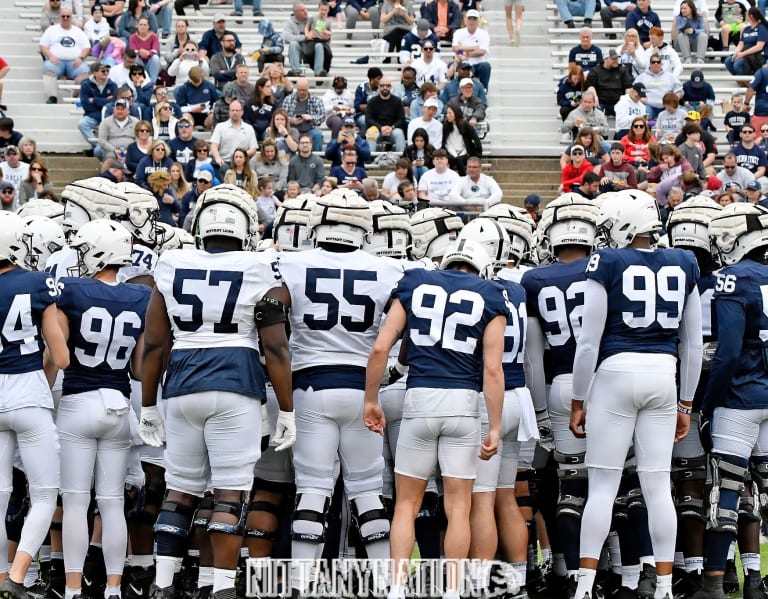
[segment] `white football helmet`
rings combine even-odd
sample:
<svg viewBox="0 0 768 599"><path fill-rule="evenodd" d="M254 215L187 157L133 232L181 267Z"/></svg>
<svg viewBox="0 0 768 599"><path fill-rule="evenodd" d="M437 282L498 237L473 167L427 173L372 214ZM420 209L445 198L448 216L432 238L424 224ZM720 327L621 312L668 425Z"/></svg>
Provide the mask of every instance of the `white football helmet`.
<svg viewBox="0 0 768 599"><path fill-rule="evenodd" d="M593 202L576 193L565 193L547 204L537 229L539 245L538 249L539 257L550 259L556 255L558 247L567 245L584 246L590 251L594 244L596 229L596 222L599 211L598 207Z"/></svg>
<svg viewBox="0 0 768 599"><path fill-rule="evenodd" d="M670 247L695 248L710 251L709 225L712 219L722 211L722 207L715 201L705 196L698 195L680 203L670 214L666 225Z"/></svg>
<svg viewBox="0 0 768 599"><path fill-rule="evenodd" d="M70 247L78 252L78 264L70 269L71 274L82 277L92 277L109 266L123 266L131 263L132 236L130 232L121 224L105 219L96 219L81 226L70 242Z"/></svg>
<svg viewBox="0 0 768 599"><path fill-rule="evenodd" d="M308 224L311 210L316 200L316 195L309 193L305 193L293 198L286 199L277 210L272 231L272 238L280 251L303 251L313 248L313 243L309 236Z"/></svg>
<svg viewBox="0 0 768 599"><path fill-rule="evenodd" d="M117 189L128 204L125 218L120 221L136 239L146 244L151 248L166 240L157 239L167 231L158 227L159 208L156 197L148 190L130 182L122 182L115 185Z"/></svg>
<svg viewBox="0 0 768 599"><path fill-rule="evenodd" d="M768 209L756 204L748 203L734 203L724 207L720 212L713 217L709 225L709 233L713 257L724 265L731 265L737 263L753 250L763 247L768 249Z"/></svg>
<svg viewBox="0 0 768 599"><path fill-rule="evenodd" d="M657 235L662 227L658 207L654 198L645 192L633 189L620 191L602 201L597 221L596 247L601 248L605 247L622 248L629 246L636 237L646 235L655 243Z"/></svg>
<svg viewBox="0 0 768 599"><path fill-rule="evenodd" d="M453 210L437 207L430 207L415 212L410 218L412 238L412 244L410 250L411 257L416 261L426 257L432 259L444 256L448 247L457 240L459 231L463 228L464 224L460 217Z"/></svg>
<svg viewBox="0 0 768 599"><path fill-rule="evenodd" d="M377 200L370 202L373 214L373 233L366 241L362 249L376 256L386 256L401 259L405 258L411 242L411 226L409 217L405 209L386 201Z"/></svg>
<svg viewBox="0 0 768 599"><path fill-rule="evenodd" d="M524 256L530 252L532 241L533 232L536 227L535 222L525 209L505 203L499 203L482 212L479 216L494 219L507 231L510 239L510 256L514 257L516 262L520 262Z"/></svg>
<svg viewBox="0 0 768 599"><path fill-rule="evenodd" d="M479 243L485 248L491 260L493 273L507 266L509 260L510 242L509 237L505 229L496 220L484 217L478 217L466 224L459 233L458 239L469 239Z"/></svg>
<svg viewBox="0 0 768 599"><path fill-rule="evenodd" d="M16 213L26 221L28 217L37 216L42 216L54 220L57 224L62 225L64 219L65 207L62 202L58 202L48 199L38 199L29 201L21 206Z"/></svg>
<svg viewBox="0 0 768 599"><path fill-rule="evenodd" d="M93 177L85 179L73 181L63 189L61 196L66 203L64 217L62 224L65 234L69 236L77 232L80 226L92 220L101 219L121 220L125 218L128 204L114 183L103 177Z"/></svg>
<svg viewBox="0 0 768 599"><path fill-rule="evenodd" d="M52 254L64 248L66 244L65 236L62 227L52 219L42 216L29 216L24 219L25 225L22 234L22 240L26 247L27 251L23 266L31 270L43 270L48 259Z"/></svg>
<svg viewBox="0 0 768 599"><path fill-rule="evenodd" d="M0 211L0 261L8 260L20 267L24 267L26 257L28 249L23 240L23 234L25 226L24 220L14 212L4 211Z"/></svg>
<svg viewBox="0 0 768 599"><path fill-rule="evenodd" d="M258 216L255 203L251 196L241 189L233 185L224 184L211 188L200 195L195 205L192 229L198 240L198 247L202 248L204 240L209 237L217 236L234 238L241 241L241 250L249 250L257 244L259 239L258 226Z"/></svg>
<svg viewBox="0 0 768 599"><path fill-rule="evenodd" d="M488 278L492 276L493 272L493 263L485 247L480 243L471 239L459 239L449 246L446 250L439 267L443 270L447 269L450 265L458 263L464 263L468 264L474 268L482 278Z"/></svg>
<svg viewBox="0 0 768 599"><path fill-rule="evenodd" d="M337 189L324 196L318 197L311 210L308 225L310 238L314 240L315 244L328 243L362 248L373 228L372 219L372 210L370 204L356 193L350 190Z"/></svg>

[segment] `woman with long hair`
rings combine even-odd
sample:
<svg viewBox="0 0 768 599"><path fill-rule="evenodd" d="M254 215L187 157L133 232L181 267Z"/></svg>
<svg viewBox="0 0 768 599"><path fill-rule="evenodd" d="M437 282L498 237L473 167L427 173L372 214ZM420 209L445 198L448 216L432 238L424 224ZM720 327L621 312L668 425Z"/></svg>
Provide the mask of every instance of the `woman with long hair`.
<svg viewBox="0 0 768 599"><path fill-rule="evenodd" d="M18 197L20 204L24 204L30 200L38 199L38 195L44 191L52 188L46 164L40 158L32 161L29 167L29 172L27 177L21 181Z"/></svg>
<svg viewBox="0 0 768 599"><path fill-rule="evenodd" d="M692 51L695 56L695 63L704 63L708 40L706 20L698 12L694 0L682 0L678 14L673 20L671 37L680 54L681 62L686 63L692 62Z"/></svg>
<svg viewBox="0 0 768 599"><path fill-rule="evenodd" d="M465 120L462 112L449 105L446 109L443 127L443 139L442 148L447 151L450 167L463 177L466 173L466 161L471 156L482 158L482 145L474 127Z"/></svg>
<svg viewBox="0 0 768 599"><path fill-rule="evenodd" d="M725 59L726 69L733 75L751 75L760 69L765 61L764 55L766 42L768 38L768 23L763 15L757 7L753 6L747 11L746 20L747 24L741 33L741 38L732 55Z"/></svg>
<svg viewBox="0 0 768 599"><path fill-rule="evenodd" d="M631 164L636 170L640 167L647 167L650 157L649 148L649 144L657 141L655 137L651 134L646 118L642 116L637 116L632 121L629 132L621 138L620 142L625 149L624 155L624 159Z"/></svg>
<svg viewBox="0 0 768 599"><path fill-rule="evenodd" d="M158 36L150 28L150 23L148 17L144 16L138 19L137 31L130 36L128 46L137 53L137 62L143 65L147 71L150 81L154 84L159 74L161 65L159 57L160 43Z"/></svg>
<svg viewBox="0 0 768 599"><path fill-rule="evenodd" d="M135 126L135 141L130 144L127 148L124 160L125 165L131 173L135 173L138 164L148 153L153 141L153 129L152 125L149 121L141 120ZM122 159L118 155L118 159Z"/></svg>
<svg viewBox="0 0 768 599"><path fill-rule="evenodd" d="M40 160L41 156L37 151L37 145L35 140L29 137L23 137L19 142L19 157L20 161L25 163L30 164L35 160Z"/></svg>
<svg viewBox="0 0 768 599"><path fill-rule="evenodd" d="M414 183L418 183L418 181L425 172L433 167L433 155L435 148L429 141L429 136L426 130L420 127L415 130L411 137L411 142L405 149L401 157L411 161Z"/></svg>
<svg viewBox="0 0 768 599"><path fill-rule="evenodd" d="M255 84L253 93L250 101L246 103L244 107L243 120L248 123L253 127L256 134L257 140L261 142L264 139L266 130L270 126L273 112L275 108L275 101L270 84L269 79L265 77L260 77Z"/></svg>
<svg viewBox="0 0 768 599"><path fill-rule="evenodd" d="M400 183L408 181L415 186L416 184L415 178L413 173L411 161L407 158L401 157L396 161L394 171L389 172L384 178L382 184L380 192L382 196L389 200L392 196L397 196L397 190Z"/></svg>
<svg viewBox="0 0 768 599"><path fill-rule="evenodd" d="M258 196L257 179L249 165L247 153L244 149L239 148L233 151L230 168L225 173L223 182L237 186L245 191L254 198Z"/></svg>
<svg viewBox="0 0 768 599"><path fill-rule="evenodd" d="M173 162L169 156L171 151L163 140L155 140L150 147L147 155L138 163L135 173L135 180L137 184L149 190L148 178L150 174L160 171L168 172Z"/></svg>
<svg viewBox="0 0 768 599"><path fill-rule="evenodd" d="M173 226L177 226L177 217L180 210L180 204L170 188L171 184L171 177L169 173L161 170L151 173L147 179L148 187L155 197L158 203L159 212L158 221Z"/></svg>
<svg viewBox="0 0 768 599"><path fill-rule="evenodd" d="M158 29L158 24L155 14L148 8L146 0L129 0L127 9L118 20L117 27L118 36L128 43L131 35L137 32L138 28L138 21L143 17L148 18L149 28L152 32L157 33Z"/></svg>
<svg viewBox="0 0 768 599"><path fill-rule="evenodd" d="M561 155L560 162L561 169L570 162L570 150L575 145L580 145L584 148L585 158L593 167L609 160L610 156L604 150L597 135L595 135L593 129L588 126L582 126L579 130L573 143L569 145Z"/></svg>
<svg viewBox="0 0 768 599"><path fill-rule="evenodd" d="M167 142L176 137L176 127L178 122L169 103L159 101L155 107L154 116L152 121L153 125L155 139L163 140Z"/></svg>
<svg viewBox="0 0 768 599"><path fill-rule="evenodd" d="M274 141L277 147L278 155L281 160L288 160L295 154L298 149L298 131L291 130L290 120L286 111L280 108L273 111L271 123L267 129L265 134L265 138Z"/></svg>
<svg viewBox="0 0 768 599"><path fill-rule="evenodd" d="M277 145L274 140L267 138L263 142L259 153L254 156L251 165L258 179L265 177L270 177L273 182L273 188L275 193L278 197L282 197L287 183L288 167L288 160L281 160L278 152Z"/></svg>
<svg viewBox="0 0 768 599"><path fill-rule="evenodd" d="M619 55L619 64L629 69L633 79L646 70L647 66L647 59L645 56L645 50L640 40L638 31L634 28L628 28L625 32L622 44L615 49Z"/></svg>
<svg viewBox="0 0 768 599"><path fill-rule="evenodd" d="M169 170L169 174L171 175L171 190L173 191L176 198L183 198L191 189L191 187L184 175L184 167L178 162L173 162Z"/></svg>
<svg viewBox="0 0 768 599"><path fill-rule="evenodd" d="M559 108L561 118L564 122L568 115L580 105L582 93L586 90L586 85L585 78L582 67L576 64L570 64L567 75L559 80L557 94L557 101Z"/></svg>
<svg viewBox="0 0 768 599"><path fill-rule="evenodd" d="M202 165L210 165L212 161L210 154L210 150L207 141L198 139L193 145L193 159L188 161L184 168L184 175L187 180L195 180L195 174Z"/></svg>
<svg viewBox="0 0 768 599"><path fill-rule="evenodd" d="M266 64L261 75L269 79L275 106L278 107L282 104L283 99L293 92L293 88L292 84L285 75L284 66L282 62L274 62Z"/></svg>
<svg viewBox="0 0 768 599"><path fill-rule="evenodd" d="M661 150L661 162L649 170L647 175L647 179L650 184L656 184L654 191L657 203L661 206L667 205L667 195L672 187L679 186L685 188L682 178L684 174L690 172L694 174L694 179L696 179L695 174L691 165L687 159L683 156L679 148L673 144L667 144Z"/></svg>

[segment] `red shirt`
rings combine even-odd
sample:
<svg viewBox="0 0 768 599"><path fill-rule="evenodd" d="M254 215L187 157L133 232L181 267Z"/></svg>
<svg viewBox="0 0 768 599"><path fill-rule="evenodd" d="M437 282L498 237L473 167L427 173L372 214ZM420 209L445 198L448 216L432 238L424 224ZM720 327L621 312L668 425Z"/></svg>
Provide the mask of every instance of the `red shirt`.
<svg viewBox="0 0 768 599"><path fill-rule="evenodd" d="M584 175L588 172L592 171L593 167L587 160L583 160L580 166L577 167L571 162L562 169L561 176L561 181L563 185L563 192L572 192L572 185L581 183Z"/></svg>
<svg viewBox="0 0 768 599"><path fill-rule="evenodd" d="M650 156L648 146L649 143L658 141L652 136L651 136L648 142L640 141L630 141L629 136L626 135L621 138L620 142L624 147L624 160L629 162L634 165L640 162L648 163Z"/></svg>

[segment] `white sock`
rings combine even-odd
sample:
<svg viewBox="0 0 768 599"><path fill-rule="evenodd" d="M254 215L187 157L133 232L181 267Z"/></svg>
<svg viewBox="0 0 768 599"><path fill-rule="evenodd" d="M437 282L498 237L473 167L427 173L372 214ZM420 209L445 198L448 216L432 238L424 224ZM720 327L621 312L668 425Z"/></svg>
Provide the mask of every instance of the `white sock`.
<svg viewBox="0 0 768 599"><path fill-rule="evenodd" d="M681 569L684 567L685 561L684 555L682 551L675 551L674 556L673 567L676 568Z"/></svg>
<svg viewBox="0 0 768 599"><path fill-rule="evenodd" d="M741 553L741 560L743 568L745 573L749 570L760 571L760 554L752 553Z"/></svg>
<svg viewBox="0 0 768 599"><path fill-rule="evenodd" d="M200 566L198 572L198 588L202 588L208 586L213 586L214 568L211 566Z"/></svg>
<svg viewBox="0 0 768 599"><path fill-rule="evenodd" d="M579 571L577 588L574 599L583 599L588 593L591 598L596 575L596 570L587 568L580 568Z"/></svg>
<svg viewBox="0 0 768 599"><path fill-rule="evenodd" d="M656 584L655 599L666 599L672 597L672 574L664 575L658 575L657 573Z"/></svg>
<svg viewBox="0 0 768 599"><path fill-rule="evenodd" d="M516 573L519 578L523 587L526 583L527 575L527 562L516 562L511 564L512 568Z"/></svg>
<svg viewBox="0 0 768 599"><path fill-rule="evenodd" d="M150 554L148 555L133 555L131 561L131 565L135 567L139 567L147 569L153 566L154 562L154 556Z"/></svg>
<svg viewBox="0 0 768 599"><path fill-rule="evenodd" d="M220 568L213 568L213 594L221 590L234 588L235 584L236 570L231 570Z"/></svg>
<svg viewBox="0 0 768 599"><path fill-rule="evenodd" d="M155 584L161 588L166 588L171 586L173 582L173 577L177 570L177 566L181 567L182 558L180 558L169 556L157 556L156 563L156 571Z"/></svg>
<svg viewBox="0 0 768 599"><path fill-rule="evenodd" d="M392 585L387 596L387 599L405 599L405 594L406 590L404 586Z"/></svg>
<svg viewBox="0 0 768 599"><path fill-rule="evenodd" d="M684 560L685 564L684 568L686 573L693 572L699 572L703 570L704 557L689 557Z"/></svg>
<svg viewBox="0 0 768 599"><path fill-rule="evenodd" d="M727 556L727 560L734 560L735 556L736 546L736 541L734 540L729 547L728 553Z"/></svg>
<svg viewBox="0 0 768 599"><path fill-rule="evenodd" d="M115 596L119 598L121 597L121 589L119 585L114 587L107 585L104 592L104 599L110 599L110 597Z"/></svg>
<svg viewBox="0 0 768 599"><path fill-rule="evenodd" d="M621 586L626 587L633 590L637 588L639 580L639 576L641 567L638 563L634 565L622 566L622 570L621 575L622 575Z"/></svg>
<svg viewBox="0 0 768 599"><path fill-rule="evenodd" d="M81 594L81 588L73 589L68 588L70 587L65 587L65 592L64 599L74 599L74 597Z"/></svg>

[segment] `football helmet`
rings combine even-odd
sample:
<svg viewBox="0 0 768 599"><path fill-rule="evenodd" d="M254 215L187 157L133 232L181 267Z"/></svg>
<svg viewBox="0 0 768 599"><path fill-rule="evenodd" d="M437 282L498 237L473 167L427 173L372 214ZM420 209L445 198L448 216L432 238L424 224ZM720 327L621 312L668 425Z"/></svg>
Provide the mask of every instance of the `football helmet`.
<svg viewBox="0 0 768 599"><path fill-rule="evenodd" d="M25 224L22 218L18 216L15 212L4 211L0 211L0 260L8 260L17 265L23 267L26 257L28 249L26 245L23 241L23 235Z"/></svg>
<svg viewBox="0 0 768 599"><path fill-rule="evenodd" d="M64 219L65 207L63 203L47 199L40 199L29 201L21 206L17 211L17 214L27 221L28 217L37 216L47 217L55 221L57 224L62 225Z"/></svg>
<svg viewBox="0 0 768 599"><path fill-rule="evenodd" d="M150 191L134 183L128 182L116 183L117 190L127 202L127 209L124 217L121 222L135 238L150 247L154 247L165 240L158 238L169 232L158 227L159 208L157 199Z"/></svg>
<svg viewBox="0 0 768 599"><path fill-rule="evenodd" d="M230 237L241 241L241 250L249 250L258 243L259 235L258 231L259 221L255 203L249 194L234 185L224 184L211 188L200 195L196 203L193 218L192 229L198 239L198 247L203 247L203 242L206 238L214 236Z"/></svg>
<svg viewBox="0 0 768 599"><path fill-rule="evenodd" d="M514 257L516 262L520 262L524 256L530 252L532 241L533 232L536 227L534 220L524 208L519 207L504 203L499 203L482 212L479 216L494 219L507 231L510 241L510 256Z"/></svg>
<svg viewBox="0 0 768 599"><path fill-rule="evenodd" d="M568 245L585 246L589 252L594 245L596 229L596 222L599 210L594 202L574 193L565 193L549 203L543 211L541 220L537 229L539 241L538 250L539 258L552 259L557 252L558 247Z"/></svg>
<svg viewBox="0 0 768 599"><path fill-rule="evenodd" d="M318 197L311 209L308 225L310 238L314 240L315 244L326 243L362 248L373 228L372 219L372 210L370 204L353 191L337 189L324 196Z"/></svg>
<svg viewBox="0 0 768 599"><path fill-rule="evenodd" d="M295 198L286 199L278 209L273 223L272 236L275 243L280 251L301 251L313 248L313 242L309 237L308 224L311 210L317 197L313 194L308 193L299 195Z"/></svg>
<svg viewBox="0 0 768 599"><path fill-rule="evenodd" d="M448 246L457 240L459 231L463 228L464 224L460 217L453 210L437 207L429 207L416 212L410 217L412 240L412 244L410 249L411 259L418 260L426 257L432 259L444 256Z"/></svg>
<svg viewBox="0 0 768 599"><path fill-rule="evenodd" d="M373 215L373 232L364 244L363 249L376 256L387 256L400 259L406 258L407 248L411 242L411 226L409 217L406 210L387 201L375 200L370 203Z"/></svg>
<svg viewBox="0 0 768 599"><path fill-rule="evenodd" d="M74 181L64 187L61 196L66 203L64 217L62 224L65 234L69 236L77 232L80 226L91 220L102 219L120 220L124 219L127 211L128 204L114 183L103 177L93 177Z"/></svg>
<svg viewBox="0 0 768 599"><path fill-rule="evenodd" d="M77 276L92 277L109 266L123 266L131 263L132 236L130 232L121 224L105 219L96 219L81 226L70 242L70 247L78 253L78 264L70 269Z"/></svg>
<svg viewBox="0 0 768 599"><path fill-rule="evenodd" d="M709 233L713 257L723 265L731 265L739 262L749 253L755 249L768 246L768 209L756 204L746 203L734 203L726 206L713 217L709 225Z"/></svg>
<svg viewBox="0 0 768 599"><path fill-rule="evenodd" d="M709 225L712 219L722 211L722 207L715 201L705 196L698 195L687 200L678 205L670 214L666 225L670 247L695 248L710 251Z"/></svg>
<svg viewBox="0 0 768 599"><path fill-rule="evenodd" d="M486 248L480 243L471 239L459 239L447 247L439 268L444 270L457 263L465 263L471 265L478 273L483 278L488 278L492 276L493 270L493 263Z"/></svg>
<svg viewBox="0 0 768 599"><path fill-rule="evenodd" d="M26 247L27 252L23 266L31 270L42 270L45 266L46 262L51 255L65 247L66 241L62 227L52 219L42 216L30 216L24 219L25 224L22 234L22 241Z"/></svg>
<svg viewBox="0 0 768 599"><path fill-rule="evenodd" d="M458 239L469 239L479 243L485 248L491 260L493 273L507 266L509 257L510 245L509 237L506 231L496 220L484 217L478 217L466 224L459 233Z"/></svg>
<svg viewBox="0 0 768 599"><path fill-rule="evenodd" d="M662 227L658 207L654 198L645 192L633 189L620 191L602 201L597 220L597 233L595 246L599 248L609 247L616 248L628 247L637 236L648 235L655 244L656 236Z"/></svg>

